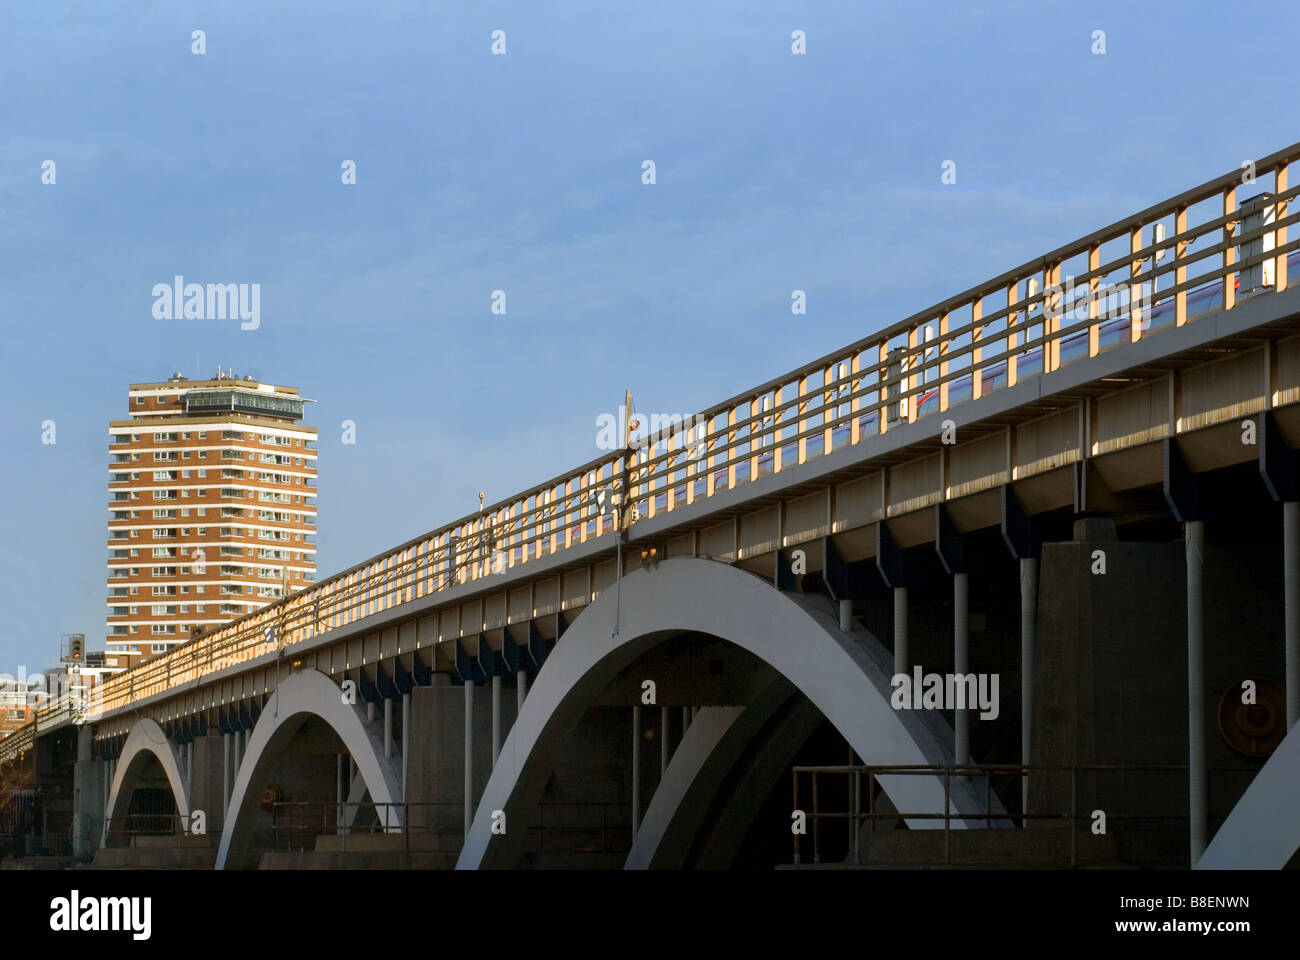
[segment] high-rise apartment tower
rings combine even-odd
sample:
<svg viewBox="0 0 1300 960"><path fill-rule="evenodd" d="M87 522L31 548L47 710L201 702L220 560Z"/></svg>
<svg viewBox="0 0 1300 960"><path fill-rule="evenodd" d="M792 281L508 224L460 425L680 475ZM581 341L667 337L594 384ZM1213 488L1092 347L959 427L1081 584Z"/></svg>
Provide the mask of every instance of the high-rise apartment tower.
<svg viewBox="0 0 1300 960"><path fill-rule="evenodd" d="M191 381L177 373L165 382L132 384L129 389L129 418L110 423L108 600L106 666L125 668L189 640L193 629L208 630L307 586L315 577L316 428L300 425L306 401L295 388L267 384L219 370L216 380Z"/></svg>

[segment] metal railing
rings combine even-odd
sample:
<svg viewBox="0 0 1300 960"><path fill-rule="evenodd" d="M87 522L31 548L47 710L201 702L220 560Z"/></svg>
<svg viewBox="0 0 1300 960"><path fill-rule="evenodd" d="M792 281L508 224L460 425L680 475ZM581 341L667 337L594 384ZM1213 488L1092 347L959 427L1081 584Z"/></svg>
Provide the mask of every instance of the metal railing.
<svg viewBox="0 0 1300 960"><path fill-rule="evenodd" d="M1235 309L1240 276L1265 281L1245 293L1287 289L1290 266L1300 263L1300 239L1288 240L1289 228L1300 216L1287 211L1300 188L1288 187L1289 165L1300 156L1300 143L1254 163L1255 176L1273 189L1266 204L1239 211L1237 193L1246 183L1238 169L1043 255L844 348L704 411L687 423L671 423L609 454L413 540L234 621L102 683L98 710L113 711L216 671L463 583L479 580L602 537L621 526L679 508L824 454L886 434L889 430L1106 351L1194 321L1206 312ZM11 753L0 741L0 761Z"/></svg>
<svg viewBox="0 0 1300 960"><path fill-rule="evenodd" d="M809 777L811 809L804 811L809 829L807 834L793 833L793 864L800 865L804 843L811 844L813 863L822 863L822 821L846 822L848 837L845 845L850 863L862 865L861 827L883 821L943 821L943 865L952 865L951 836L954 821L967 825L1027 827L1032 820L1065 824L1069 832L1068 856L1063 866L1079 866L1078 833L1080 821L1091 822L1092 810L1080 810L1080 778L1108 774L1150 774L1179 776L1183 793L1188 769L1186 764L1078 764L1074 765L994 764L955 765L800 765L792 767L792 794L794 810L800 810L800 775ZM1053 777L1068 780L1069 806L1033 812L1025 810L1011 812L994 808L993 778L1018 781L1037 775L1042 783ZM905 812L878 809L875 802L882 791L877 777L912 776L941 777L943 782L943 809ZM981 785L985 802L981 809L966 814L952 811L954 780ZM823 810L819 777L846 778L847 809ZM1151 813L1105 810L1106 822L1164 821L1188 822L1188 813ZM1215 767L1209 771L1217 775L1253 777L1256 771L1247 768ZM866 782L866 810L862 808L864 777ZM1022 783L1014 783L1015 794L1020 795Z"/></svg>

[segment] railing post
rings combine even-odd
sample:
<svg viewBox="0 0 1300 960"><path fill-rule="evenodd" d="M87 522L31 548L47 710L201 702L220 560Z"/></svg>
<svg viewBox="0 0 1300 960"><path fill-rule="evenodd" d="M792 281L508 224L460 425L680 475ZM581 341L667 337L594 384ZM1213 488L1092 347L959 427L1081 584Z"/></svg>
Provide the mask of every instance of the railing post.
<svg viewBox="0 0 1300 960"><path fill-rule="evenodd" d="M1136 283L1131 281L1140 276L1145 260L1131 259L1130 265L1129 305L1130 309L1130 333L1132 343L1139 341L1145 328L1142 315L1142 285L1140 281ZM1130 255L1136 255L1142 248L1142 228L1140 224L1130 231Z"/></svg>
<svg viewBox="0 0 1300 960"><path fill-rule="evenodd" d="M887 382L889 378L889 342L885 340L879 344L878 351L879 370L877 376L878 392L878 407L877 411L878 419L878 433L883 434L887 433L888 411L888 400L890 392ZM801 454L800 462L804 461Z"/></svg>
<svg viewBox="0 0 1300 960"><path fill-rule="evenodd" d="M1100 309L1098 298L1100 287L1100 277L1095 275L1089 278L1088 287L1088 317L1089 321L1088 336L1088 356L1093 357L1100 354L1100 332L1101 326L1098 321ZM1089 249L1089 273L1094 272L1100 268L1100 244L1093 244Z"/></svg>
<svg viewBox="0 0 1300 960"><path fill-rule="evenodd" d="M1275 259L1274 288L1275 292L1281 292L1287 288L1287 269L1288 253L1279 251ZM1289 162L1283 162L1276 171L1275 195L1284 194L1288 189ZM1280 251L1286 245L1288 229L1285 225L1275 228L1275 240L1274 247ZM1287 215L1288 201L1284 199L1277 202L1275 213L1275 223L1280 223Z"/></svg>
<svg viewBox="0 0 1300 960"><path fill-rule="evenodd" d="M861 352L855 352L852 357L851 364L851 370L852 378L850 382L850 393L852 398L850 402L851 423L850 428L850 444L857 444L861 438L859 410L861 403L861 399L857 394L861 387L860 369L861 365Z"/></svg>
<svg viewBox="0 0 1300 960"><path fill-rule="evenodd" d="M1007 380L1007 386L1011 387L1016 385L1018 381L1018 358L1015 352L1019 345L1019 334L1016 329L1020 311L1012 309L1018 301L1019 287L1019 281L1014 281L1006 287L1006 295L1008 310L1006 321L1007 334L1005 347L1007 354L1006 362Z"/></svg>
<svg viewBox="0 0 1300 960"><path fill-rule="evenodd" d="M1187 269L1183 261L1186 251L1187 241L1175 241L1173 252L1175 262L1174 277L1175 286L1182 284L1187 278ZM1183 290L1176 293L1174 297L1175 307L1175 326L1184 326L1187 321L1187 292ZM1187 206L1181 206L1175 211L1174 224L1174 230L1175 236L1180 236L1187 231Z"/></svg>
<svg viewBox="0 0 1300 960"><path fill-rule="evenodd" d="M947 411L949 407L949 381L946 379L949 373L950 362L946 359L941 359L939 365L939 375L940 379L939 392L939 411ZM939 318L939 335L938 350L941 358L946 358L949 352L949 344L948 337L950 322L949 312L945 311Z"/></svg>

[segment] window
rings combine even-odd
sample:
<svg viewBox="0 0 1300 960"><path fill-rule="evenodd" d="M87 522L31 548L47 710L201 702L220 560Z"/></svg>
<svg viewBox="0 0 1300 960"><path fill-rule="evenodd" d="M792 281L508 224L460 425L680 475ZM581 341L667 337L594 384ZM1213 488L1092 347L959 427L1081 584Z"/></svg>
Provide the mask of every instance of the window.
<svg viewBox="0 0 1300 960"><path fill-rule="evenodd" d="M197 435L198 439L206 439L206 431L200 431Z"/></svg>
<svg viewBox="0 0 1300 960"><path fill-rule="evenodd" d="M132 616L138 614L138 608L137 604L129 606L129 611Z"/></svg>
<svg viewBox="0 0 1300 960"><path fill-rule="evenodd" d="M201 613L205 612L205 604L196 605L195 610L196 612Z"/></svg>
<svg viewBox="0 0 1300 960"><path fill-rule="evenodd" d="M136 399L136 405L143 405L145 401L144 396L138 396L134 399Z"/></svg>
<svg viewBox="0 0 1300 960"><path fill-rule="evenodd" d="M172 632L172 626L169 624L154 624L152 627L152 634L167 634ZM166 645L162 644L154 644L155 651L166 649Z"/></svg>
<svg viewBox="0 0 1300 960"><path fill-rule="evenodd" d="M161 653L166 652L168 648L168 644L164 643L154 643L152 646L152 652L157 653ZM163 632L170 632L170 630L159 631L155 629L154 633Z"/></svg>
<svg viewBox="0 0 1300 960"><path fill-rule="evenodd" d="M189 459L190 457L190 452L188 451L183 451L182 454L182 459Z"/></svg>
<svg viewBox="0 0 1300 960"><path fill-rule="evenodd" d="M176 434L172 432L155 432L154 437L156 442L176 442Z"/></svg>

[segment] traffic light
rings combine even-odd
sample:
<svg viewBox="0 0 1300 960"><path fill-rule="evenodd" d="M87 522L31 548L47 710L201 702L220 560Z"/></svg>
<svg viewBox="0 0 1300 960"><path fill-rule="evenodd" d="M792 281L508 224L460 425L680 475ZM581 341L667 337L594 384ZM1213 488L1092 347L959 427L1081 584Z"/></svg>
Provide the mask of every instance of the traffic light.
<svg viewBox="0 0 1300 960"><path fill-rule="evenodd" d="M72 635L69 639L69 648L68 655L70 660L74 662L81 662L84 657L84 635Z"/></svg>

